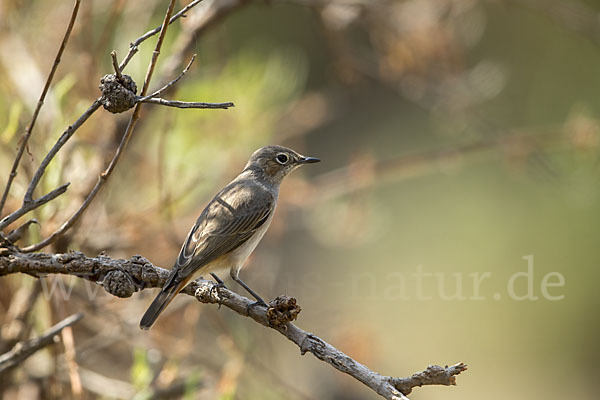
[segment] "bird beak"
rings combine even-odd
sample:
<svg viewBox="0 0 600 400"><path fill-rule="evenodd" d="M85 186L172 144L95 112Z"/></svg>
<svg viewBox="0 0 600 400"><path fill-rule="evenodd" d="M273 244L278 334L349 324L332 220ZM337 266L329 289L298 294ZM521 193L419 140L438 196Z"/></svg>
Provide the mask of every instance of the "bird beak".
<svg viewBox="0 0 600 400"><path fill-rule="evenodd" d="M306 157L302 156L299 160L300 165L301 164L304 164L320 162L321 160L317 158L311 157Z"/></svg>

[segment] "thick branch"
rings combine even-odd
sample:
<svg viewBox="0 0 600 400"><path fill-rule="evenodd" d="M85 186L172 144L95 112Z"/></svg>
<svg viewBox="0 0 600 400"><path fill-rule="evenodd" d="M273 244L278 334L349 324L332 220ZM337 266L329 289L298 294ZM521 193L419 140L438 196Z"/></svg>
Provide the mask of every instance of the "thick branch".
<svg viewBox="0 0 600 400"><path fill-rule="evenodd" d="M7 371L17 366L39 350L55 342L55 336L59 334L63 329L74 324L82 318L84 314L78 313L67 318L52 327L40 337L17 343L12 350L0 356L0 376Z"/></svg>
<svg viewBox="0 0 600 400"><path fill-rule="evenodd" d="M342 372L347 373L367 386L386 399L403 399L415 386L432 385L455 385L455 376L467 369L465 364L460 363L449 367L431 366L425 370L406 378L400 378L385 376L371 370L318 337L301 329L290 322L299 311L294 300L282 297L276 299L270 303L268 308L255 305L253 301L216 284L212 281L198 280L187 286L182 292L193 296L202 303L221 304L243 316L247 316L264 326L276 330L298 346L302 354L308 352ZM162 288L169 271L153 265L142 256L135 256L128 260L120 260L102 256L92 258L78 252L71 253L54 255L42 253L29 254L13 253L0 257L0 276L16 273L23 273L38 277L48 274L66 274L80 277L102 285L107 292L119 297L130 297L134 292L148 288Z"/></svg>

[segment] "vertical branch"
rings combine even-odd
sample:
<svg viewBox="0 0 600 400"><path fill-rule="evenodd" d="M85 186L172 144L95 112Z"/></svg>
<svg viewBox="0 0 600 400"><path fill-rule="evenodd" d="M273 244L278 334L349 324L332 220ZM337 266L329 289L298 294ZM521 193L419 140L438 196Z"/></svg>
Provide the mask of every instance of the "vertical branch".
<svg viewBox="0 0 600 400"><path fill-rule="evenodd" d="M80 0L75 0L74 6L68 26L48 77L33 114L32 119L23 136L16 156L13 164L1 199L0 200L0 215L1 215L12 183L17 174L17 170L24 151L26 148L36 121L56 71L60 63L61 58L71 33L80 7Z"/></svg>
<svg viewBox="0 0 600 400"><path fill-rule="evenodd" d="M40 242L22 249L25 252L37 251L51 243L75 224L79 218L88 207L104 184L113 172L125 149L131 137L139 116L142 103L138 102L129 120L126 130L114 155L107 168L101 173L97 182L88 195L78 210L57 230L48 237ZM146 74L142 90L139 96L143 97L147 94L151 79L155 69L157 61L164 39L175 4L175 0L170 0L154 51Z"/></svg>

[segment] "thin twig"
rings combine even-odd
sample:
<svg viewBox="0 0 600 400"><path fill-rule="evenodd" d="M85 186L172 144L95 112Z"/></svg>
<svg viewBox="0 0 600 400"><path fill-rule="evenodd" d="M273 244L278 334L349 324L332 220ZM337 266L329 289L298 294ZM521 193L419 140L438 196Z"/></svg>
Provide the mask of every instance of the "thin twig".
<svg viewBox="0 0 600 400"><path fill-rule="evenodd" d="M117 54L115 50L114 49L111 53L111 56L113 67L114 70L118 80L120 81L118 82L123 82L123 79L120 68L119 67L117 58Z"/></svg>
<svg viewBox="0 0 600 400"><path fill-rule="evenodd" d="M147 32L143 35L138 38L132 43L130 44L130 48L128 53L125 58L122 62L119 67L122 72L132 58L138 51L138 47L142 42L156 34L161 31L164 24L164 20L162 25L158 26L158 27ZM181 17L184 17L186 12L204 0L194 0L189 4L177 13L170 18L168 23L169 25Z"/></svg>
<svg viewBox="0 0 600 400"><path fill-rule="evenodd" d="M215 103L193 102L187 102L172 100L168 100L160 98L148 98L142 101L144 103L156 104L166 106L187 109L191 108L200 109L227 109L231 107L234 107L234 103L230 102L222 103Z"/></svg>
<svg viewBox="0 0 600 400"><path fill-rule="evenodd" d="M28 212L37 208L45 204L66 192L66 191L70 183L66 183L55 189L43 196L39 198L23 204L21 208L8 215L0 221L0 231L6 227Z"/></svg>
<svg viewBox="0 0 600 400"><path fill-rule="evenodd" d="M129 141L132 135L139 116L141 107L143 103L137 103L128 123L126 130L116 151L108 166L99 176L98 180L77 211L57 230L48 237L40 242L22 249L25 252L37 251L50 244L75 224L94 199L99 191L111 175L126 148ZM148 68L141 93L141 98L146 95L166 33L169 24L167 24L171 17L174 8L175 0L170 0L156 45L150 62Z"/></svg>
<svg viewBox="0 0 600 400"><path fill-rule="evenodd" d="M1 216L12 183L17 174L17 170L24 151L28 144L31 134L44 101L56 71L61 61L61 58L73 28L78 12L81 0L75 0L74 6L68 26L48 77L33 114L32 119L23 136L13 164L1 199L0 200L0 214Z"/></svg>
<svg viewBox="0 0 600 400"><path fill-rule="evenodd" d="M373 371L315 335L301 329L287 319L276 325L271 317L276 309L275 300L270 303L269 308L253 305L254 301L229 290L211 281L196 280L183 289L182 293L193 296L202 303L221 304L241 315L252 319L262 325L275 330L296 344L300 349L302 354L309 352L322 361L355 378L387 400L406 399L406 395L415 387L426 385L456 385L455 376L467 369L465 364L459 363L449 367L432 366L407 378L385 376ZM0 257L0 276L18 273L23 273L38 277L48 274L65 274L75 276L100 284L109 293L119 297L130 297L137 291L152 288L162 288L170 271L155 266L142 256L135 256L128 260L112 259L106 256L86 257L83 253L53 254L40 253L26 254L14 252Z"/></svg>
<svg viewBox="0 0 600 400"><path fill-rule="evenodd" d="M42 161L30 183L24 198L24 204L31 202L33 197L33 193L40 181L46 169L49 164L59 151L73 135L82 124L87 121L90 116L101 106L101 98L97 98L90 106L73 124L66 129ZM0 222L0 229L5 228Z"/></svg>
<svg viewBox="0 0 600 400"><path fill-rule="evenodd" d="M68 317L52 327L40 337L28 340L24 342L17 343L12 350L0 356L0 375L17 366L32 355L41 349L55 342L55 336L57 335L65 328L72 325L78 321L84 316L81 312Z"/></svg>
<svg viewBox="0 0 600 400"><path fill-rule="evenodd" d="M161 94L179 81L189 70L196 57L196 54L194 54L188 64L182 72L174 79L165 85L163 87L148 95L143 97L139 97L137 101L139 102L143 102L148 99L159 96Z"/></svg>

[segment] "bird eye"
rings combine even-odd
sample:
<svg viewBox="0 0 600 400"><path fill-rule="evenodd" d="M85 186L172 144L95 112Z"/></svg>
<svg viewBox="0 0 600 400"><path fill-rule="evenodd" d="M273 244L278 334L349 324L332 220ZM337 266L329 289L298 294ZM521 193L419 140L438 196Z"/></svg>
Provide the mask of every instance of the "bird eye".
<svg viewBox="0 0 600 400"><path fill-rule="evenodd" d="M287 163L289 159L289 158L286 154L282 153L279 153L276 158L277 162L283 165Z"/></svg>

